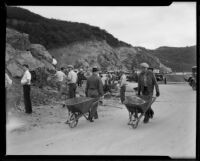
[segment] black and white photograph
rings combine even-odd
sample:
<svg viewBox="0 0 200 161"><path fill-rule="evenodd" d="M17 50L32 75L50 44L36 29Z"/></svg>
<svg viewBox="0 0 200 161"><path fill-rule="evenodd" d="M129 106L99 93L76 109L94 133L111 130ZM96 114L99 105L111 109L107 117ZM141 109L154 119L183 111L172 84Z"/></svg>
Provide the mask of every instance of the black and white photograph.
<svg viewBox="0 0 200 161"><path fill-rule="evenodd" d="M42 6L26 5L12 6L6 5L5 64L5 89L6 103L5 107L6 117L6 155L50 155L121 156L167 156L171 158L185 158L196 159L197 109L197 29L197 2L184 2L174 2L167 6Z"/></svg>

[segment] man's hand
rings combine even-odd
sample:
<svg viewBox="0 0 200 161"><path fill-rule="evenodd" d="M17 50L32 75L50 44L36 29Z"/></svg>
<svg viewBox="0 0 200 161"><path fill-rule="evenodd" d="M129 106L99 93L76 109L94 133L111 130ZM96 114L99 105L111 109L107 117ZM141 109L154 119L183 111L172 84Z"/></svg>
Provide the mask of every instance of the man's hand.
<svg viewBox="0 0 200 161"><path fill-rule="evenodd" d="M160 92L158 90L156 93L156 97L159 97L160 96Z"/></svg>

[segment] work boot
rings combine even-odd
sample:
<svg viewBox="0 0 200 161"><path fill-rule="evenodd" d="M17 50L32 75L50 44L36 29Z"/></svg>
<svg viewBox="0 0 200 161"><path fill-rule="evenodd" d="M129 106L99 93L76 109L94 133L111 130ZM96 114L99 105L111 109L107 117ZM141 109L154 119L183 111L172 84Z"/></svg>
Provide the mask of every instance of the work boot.
<svg viewBox="0 0 200 161"><path fill-rule="evenodd" d="M94 119L98 119L98 113L96 111L94 118Z"/></svg>
<svg viewBox="0 0 200 161"><path fill-rule="evenodd" d="M149 122L149 118L146 114L145 117L143 121L144 123L148 123Z"/></svg>
<svg viewBox="0 0 200 161"><path fill-rule="evenodd" d="M94 121L90 116L89 120L90 122L94 122Z"/></svg>

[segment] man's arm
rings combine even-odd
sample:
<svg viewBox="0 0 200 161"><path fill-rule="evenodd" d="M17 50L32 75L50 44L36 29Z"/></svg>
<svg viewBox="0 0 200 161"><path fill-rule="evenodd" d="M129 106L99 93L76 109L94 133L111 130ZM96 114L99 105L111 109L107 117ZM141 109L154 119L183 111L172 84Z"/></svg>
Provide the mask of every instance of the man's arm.
<svg viewBox="0 0 200 161"><path fill-rule="evenodd" d="M153 72L152 73L152 78L154 87L155 85L156 92L160 93L159 92L159 89L157 81L155 76Z"/></svg>
<svg viewBox="0 0 200 161"><path fill-rule="evenodd" d="M85 93L86 97L88 97L88 79L86 82Z"/></svg>
<svg viewBox="0 0 200 161"><path fill-rule="evenodd" d="M103 91L103 84L101 79L99 77L99 87L98 85L99 89L99 92L100 96L103 96L104 92Z"/></svg>
<svg viewBox="0 0 200 161"><path fill-rule="evenodd" d="M141 84L140 79L141 75L139 75L138 78L138 95L140 95L141 89Z"/></svg>

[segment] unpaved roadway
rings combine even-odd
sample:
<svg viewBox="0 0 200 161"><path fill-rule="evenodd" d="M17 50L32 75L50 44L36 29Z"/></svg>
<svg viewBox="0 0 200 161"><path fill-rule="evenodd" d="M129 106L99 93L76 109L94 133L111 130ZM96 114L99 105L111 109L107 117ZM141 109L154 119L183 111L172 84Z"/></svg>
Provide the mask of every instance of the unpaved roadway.
<svg viewBox="0 0 200 161"><path fill-rule="evenodd" d="M175 158L194 158L196 153L196 92L187 84L181 84L159 85L161 95L152 106L155 113L154 118L147 124L142 123L143 117L136 130L127 125L128 119L128 113L124 105L120 104L119 100L104 100L104 106L99 106L99 119L92 123L88 122L84 117L80 119L77 127L71 129L64 123L65 119L65 109L58 105L41 107L35 108L36 113L32 114L32 116L21 114L21 118L25 127L23 127L13 130L9 130L7 133L7 154L14 155L157 155L155 156L163 155ZM129 84L129 91L135 84Z"/></svg>

